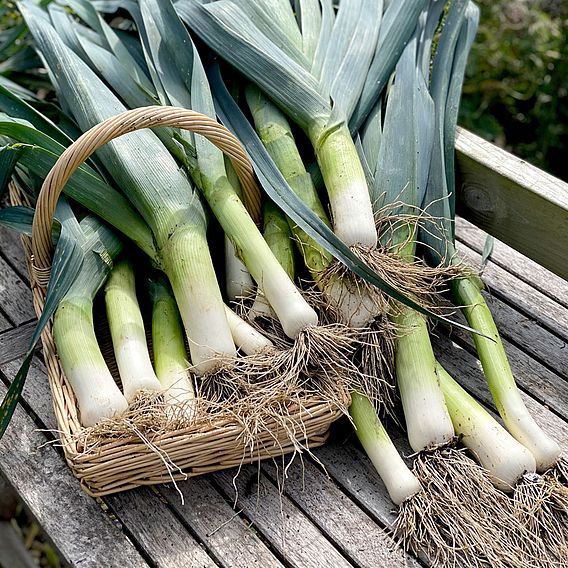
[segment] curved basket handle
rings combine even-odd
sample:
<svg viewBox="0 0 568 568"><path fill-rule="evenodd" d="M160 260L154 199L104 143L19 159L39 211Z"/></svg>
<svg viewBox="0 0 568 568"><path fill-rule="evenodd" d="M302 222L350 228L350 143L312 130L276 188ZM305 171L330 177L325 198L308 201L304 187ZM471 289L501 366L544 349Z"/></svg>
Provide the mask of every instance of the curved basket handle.
<svg viewBox="0 0 568 568"><path fill-rule="evenodd" d="M179 128L201 134L229 156L242 185L245 205L255 222L259 223L261 218L261 196L252 165L241 143L230 131L210 117L190 110L177 107L157 106L149 106L126 111L96 125L82 135L63 152L43 182L37 202L32 227L32 242L33 266L43 281L50 269L53 253L53 246L51 240L51 229L57 201L67 181L80 165L102 146L115 138L144 128L169 127Z"/></svg>

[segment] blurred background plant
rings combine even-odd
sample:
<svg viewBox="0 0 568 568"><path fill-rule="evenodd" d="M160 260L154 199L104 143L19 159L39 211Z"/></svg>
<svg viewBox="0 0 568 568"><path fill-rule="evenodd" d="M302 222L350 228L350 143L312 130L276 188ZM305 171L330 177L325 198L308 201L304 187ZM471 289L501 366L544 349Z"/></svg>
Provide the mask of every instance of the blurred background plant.
<svg viewBox="0 0 568 568"><path fill-rule="evenodd" d="M481 10L479 31L470 56L460 111L460 124L562 179L568 179L568 167L566 156L568 149L568 0L476 0Z"/></svg>

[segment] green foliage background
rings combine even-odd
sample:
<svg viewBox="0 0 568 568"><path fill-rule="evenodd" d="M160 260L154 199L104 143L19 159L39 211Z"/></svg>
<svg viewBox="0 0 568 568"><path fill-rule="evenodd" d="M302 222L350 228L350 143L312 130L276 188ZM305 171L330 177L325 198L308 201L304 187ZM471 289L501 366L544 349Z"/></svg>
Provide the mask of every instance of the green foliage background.
<svg viewBox="0 0 568 568"><path fill-rule="evenodd" d="M460 124L557 176L568 180L568 162L566 155L568 148L568 0L476 0L481 10L479 31L472 50L464 87L460 112Z"/></svg>

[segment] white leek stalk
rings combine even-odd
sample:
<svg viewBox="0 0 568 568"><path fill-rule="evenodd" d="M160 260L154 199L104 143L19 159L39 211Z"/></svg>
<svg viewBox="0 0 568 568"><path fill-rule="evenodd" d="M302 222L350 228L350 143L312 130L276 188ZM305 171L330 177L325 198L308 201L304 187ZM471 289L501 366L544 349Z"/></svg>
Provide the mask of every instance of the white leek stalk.
<svg viewBox="0 0 568 568"><path fill-rule="evenodd" d="M186 414L192 414L195 400L195 390L189 372L190 365L186 350L182 323L176 303L169 286L163 277L150 279L149 288L152 304L152 339L155 373L164 391L164 400L166 404L181 405Z"/></svg>
<svg viewBox="0 0 568 568"><path fill-rule="evenodd" d="M239 257L230 239L225 235L224 239L225 245L225 273L226 293L229 300L233 302L253 295L255 286L251 276L242 260ZM241 200L242 198L242 191L238 177L229 159L225 156L224 161L227 178Z"/></svg>
<svg viewBox="0 0 568 568"><path fill-rule="evenodd" d="M517 387L498 331L489 309L476 282L468 277L452 282L452 290L456 303L460 304L470 326L486 336L486 337L474 333L473 337L488 385L499 413L506 427L513 437L530 450L536 460L536 470L541 473L553 467L559 459L561 452L559 445L539 427L524 404Z"/></svg>
<svg viewBox="0 0 568 568"><path fill-rule="evenodd" d="M377 232L366 179L357 151L349 130L345 124L329 133L324 133L318 128L310 129L310 138L315 148L318 162L328 193L332 213L334 233L348 246L359 245L371 248L375 248L377 244Z"/></svg>
<svg viewBox="0 0 568 568"><path fill-rule="evenodd" d="M254 284L250 275L246 267L238 256L232 243L226 235L224 238L225 246L225 287L227 296L230 301L235 302L247 297L254 291Z"/></svg>
<svg viewBox="0 0 568 568"><path fill-rule="evenodd" d="M291 232L286 218L274 204L274 203L268 200L264 202L263 211L263 236L270 249L279 262L290 279L293 280L295 272L295 265L293 245ZM252 306L248 315L249 319L253 320L259 317L263 317L273 319L276 315L269 303L262 290L259 288Z"/></svg>
<svg viewBox="0 0 568 568"><path fill-rule="evenodd" d="M529 450L517 441L470 395L452 378L438 362L436 368L448 410L456 432L460 437L461 442L473 453L484 468L489 472L492 482L497 488L507 491L512 489L525 473L534 473L536 469L535 459Z"/></svg>
<svg viewBox="0 0 568 568"><path fill-rule="evenodd" d="M113 258L118 254L122 247L120 242L109 229L92 217L86 217L81 223L81 228L87 239L86 245L91 251L86 254L80 273L60 304L55 314L53 326L53 334L61 366L77 400L82 426L93 426L101 420L115 416L126 410L129 405L120 391L106 364L98 343L93 326L93 298L108 276ZM101 242L106 250L106 255L100 254ZM98 252L92 250L96 245Z"/></svg>
<svg viewBox="0 0 568 568"><path fill-rule="evenodd" d="M365 451L384 483L391 499L398 506L404 501L420 491L422 487L419 481L410 470L401 457L391 440L378 417L372 404L368 398L354 391L352 395L352 401L349 411L355 427L357 436Z"/></svg>
<svg viewBox="0 0 568 568"><path fill-rule="evenodd" d="M227 318L234 342L238 349L247 355L251 355L273 346L272 342L248 323L241 318L228 307L225 307Z"/></svg>
<svg viewBox="0 0 568 568"><path fill-rule="evenodd" d="M249 84L245 91L247 102L252 115L256 131L269 154L293 191L326 225L330 226L329 219L316 191L311 177L305 167L296 144L290 125L284 114L255 87ZM323 274L333 261L333 257L314 240L295 224L289 221L290 226L306 265L318 287L337 310L341 322L355 328L362 328L376 316L376 306L372 298L366 293L364 288L358 288L354 291L350 290L348 285L339 278L322 279ZM352 219L356 222L355 212Z"/></svg>
<svg viewBox="0 0 568 568"><path fill-rule="evenodd" d="M126 399L130 402L141 391L161 391L162 387L153 369L148 349L143 321L136 295L135 277L131 262L124 260L114 266L105 288L105 295L106 311L116 360Z"/></svg>
<svg viewBox="0 0 568 568"><path fill-rule="evenodd" d="M436 370L436 363L430 340L428 329L424 317L416 311L403 307L401 313L395 318L400 330L396 346L395 361L397 382L403 407L409 442L415 452L436 447L450 442L454 435L454 429L446 406Z"/></svg>

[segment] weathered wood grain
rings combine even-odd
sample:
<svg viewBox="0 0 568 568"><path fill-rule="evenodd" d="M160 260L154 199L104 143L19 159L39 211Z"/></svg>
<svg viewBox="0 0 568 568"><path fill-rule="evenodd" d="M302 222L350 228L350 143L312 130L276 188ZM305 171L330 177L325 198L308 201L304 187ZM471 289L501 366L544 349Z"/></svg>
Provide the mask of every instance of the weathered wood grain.
<svg viewBox="0 0 568 568"><path fill-rule="evenodd" d="M496 410L478 360L466 350L454 344L446 336L436 338L433 342L436 355L441 363L456 380L487 407L496 412ZM537 423L560 443L564 450L568 452L568 424L563 418L552 412L544 405L525 392L521 391L521 396ZM527 380L522 371L515 376L519 382Z"/></svg>
<svg viewBox="0 0 568 568"><path fill-rule="evenodd" d="M204 549L191 535L186 528L175 516L166 504L149 488L141 488L109 496L104 499L129 535L146 554L151 558L152 564L160 568L186 567L191 568L212 568L216 565Z"/></svg>
<svg viewBox="0 0 568 568"><path fill-rule="evenodd" d="M33 308L31 291L27 285L13 270L4 259L0 257L0 304L4 313L12 325L19 325L30 320L36 316Z"/></svg>
<svg viewBox="0 0 568 568"><path fill-rule="evenodd" d="M512 372L516 379L518 386L562 416L568 419L568 381L557 373L544 365L520 348L502 337L503 345L508 357ZM452 334L453 340L476 357L476 352L472 337L466 332L456 329ZM561 357L563 349L559 349L557 357ZM541 358L545 358L546 354L540 353Z"/></svg>
<svg viewBox="0 0 568 568"><path fill-rule="evenodd" d="M0 521L0 566L8 568L37 568L37 566L21 540L9 522L5 521Z"/></svg>
<svg viewBox="0 0 568 568"><path fill-rule="evenodd" d="M8 330L13 327L12 326L12 325L8 320L3 314L0 310L0 332ZM0 304L0 308L1 310L1 305Z"/></svg>
<svg viewBox="0 0 568 568"><path fill-rule="evenodd" d="M171 507L180 515L209 550L211 555L222 565L233 568L246 568L254 566L261 568L279 568L283 566L251 527L249 522L230 506L213 486L209 475L178 483L178 487L184 498L184 505L181 504L180 496L175 488L169 484L159 488L160 492L169 502Z"/></svg>
<svg viewBox="0 0 568 568"><path fill-rule="evenodd" d="M351 499L368 514L383 526L389 526L396 518L395 513L396 507L390 499L383 483L371 462L363 452L358 449L355 435L346 428L341 436L337 435L332 438L328 444L314 450L314 454L320 460L331 477Z"/></svg>
<svg viewBox="0 0 568 568"><path fill-rule="evenodd" d="M403 552L377 523L364 512L328 477L309 460L297 460L286 470L286 477L282 485L283 491L318 527L354 564L363 568L374 568L378 565L394 568L407 566L417 568L419 563ZM262 467L274 481L280 479L283 474L270 462L265 462Z"/></svg>
<svg viewBox="0 0 568 568"><path fill-rule="evenodd" d="M568 281L558 276L499 240L495 239L492 253L489 262L494 263L508 271L564 307L568 307ZM483 251L487 234L476 226L461 217L456 218L456 233L457 239L473 250L481 255Z"/></svg>
<svg viewBox="0 0 568 568"><path fill-rule="evenodd" d="M38 431L36 426L20 405L15 411L12 423L4 435L0 449L0 471L12 486L17 487L19 496L65 561L72 567L95 568L102 566L126 566L134 568L148 566L129 540L101 509L95 501L80 490L78 481L74 478L61 456L44 435ZM6 394L6 386L0 382L0 398Z"/></svg>
<svg viewBox="0 0 568 568"><path fill-rule="evenodd" d="M36 319L0 333L0 365L9 362L22 356L27 350L37 322Z"/></svg>
<svg viewBox="0 0 568 568"><path fill-rule="evenodd" d="M568 184L546 173L475 135L458 127L456 139L456 151L459 176L457 195L459 213L481 228L562 277L568 279Z"/></svg>
<svg viewBox="0 0 568 568"><path fill-rule="evenodd" d="M278 490L266 476L261 473L257 483L257 469L254 465L243 467L239 476L234 480L234 471L224 471L214 474L214 478L228 499L234 499L236 485L237 493L237 509L241 509L270 544L286 561L288 565L300 568L343 568L351 565L325 537L317 527L305 517L299 509L285 496L279 494Z"/></svg>
<svg viewBox="0 0 568 568"><path fill-rule="evenodd" d="M0 520L10 520L15 514L18 502L16 493L13 488L1 474L0 477Z"/></svg>
<svg viewBox="0 0 568 568"><path fill-rule="evenodd" d="M568 308L563 307L547 296L536 290L507 271L493 263L489 263L483 274L483 280L491 293L513 306L519 311L523 312L561 338L568 341ZM460 242L457 249L461 257L465 259L467 263L475 267L478 266L480 256Z"/></svg>
<svg viewBox="0 0 568 568"><path fill-rule="evenodd" d="M20 235L14 231L10 230L5 227L0 226L0 239L2 255L24 282L29 283L29 278L27 266L21 241Z"/></svg>

